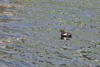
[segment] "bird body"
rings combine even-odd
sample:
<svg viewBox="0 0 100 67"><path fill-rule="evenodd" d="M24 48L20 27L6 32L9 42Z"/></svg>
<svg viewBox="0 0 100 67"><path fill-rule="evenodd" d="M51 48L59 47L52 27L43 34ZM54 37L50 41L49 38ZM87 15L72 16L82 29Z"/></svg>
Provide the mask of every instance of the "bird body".
<svg viewBox="0 0 100 67"><path fill-rule="evenodd" d="M67 40L68 38L72 38L72 35L70 33L66 32L63 30L59 31L61 32L61 39Z"/></svg>

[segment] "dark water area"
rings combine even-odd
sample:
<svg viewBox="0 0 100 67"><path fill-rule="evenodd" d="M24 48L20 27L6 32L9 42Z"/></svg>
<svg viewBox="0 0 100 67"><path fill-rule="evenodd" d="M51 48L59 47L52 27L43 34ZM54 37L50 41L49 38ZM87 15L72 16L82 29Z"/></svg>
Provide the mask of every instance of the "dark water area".
<svg viewBox="0 0 100 67"><path fill-rule="evenodd" d="M0 0L0 67L100 67L100 1L98 0ZM71 38L68 40L61 40L60 37L60 32L58 32L62 29L63 29L68 32L71 33L73 38Z"/></svg>

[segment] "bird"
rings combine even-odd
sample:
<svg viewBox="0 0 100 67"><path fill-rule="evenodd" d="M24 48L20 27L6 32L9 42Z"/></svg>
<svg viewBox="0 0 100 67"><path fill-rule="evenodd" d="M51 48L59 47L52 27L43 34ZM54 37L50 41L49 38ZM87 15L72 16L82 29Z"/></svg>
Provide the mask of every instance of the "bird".
<svg viewBox="0 0 100 67"><path fill-rule="evenodd" d="M61 39L66 40L68 40L68 38L72 38L72 35L70 33L63 31L65 30L60 30L61 34Z"/></svg>

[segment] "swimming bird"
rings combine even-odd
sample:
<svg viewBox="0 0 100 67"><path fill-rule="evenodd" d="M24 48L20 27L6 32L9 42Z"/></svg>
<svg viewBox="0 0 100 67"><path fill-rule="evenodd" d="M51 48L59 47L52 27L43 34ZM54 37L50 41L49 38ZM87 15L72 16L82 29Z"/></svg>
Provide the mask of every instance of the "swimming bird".
<svg viewBox="0 0 100 67"><path fill-rule="evenodd" d="M70 33L63 31L65 30L60 30L61 34L61 39L68 40L68 38L72 38L72 35Z"/></svg>

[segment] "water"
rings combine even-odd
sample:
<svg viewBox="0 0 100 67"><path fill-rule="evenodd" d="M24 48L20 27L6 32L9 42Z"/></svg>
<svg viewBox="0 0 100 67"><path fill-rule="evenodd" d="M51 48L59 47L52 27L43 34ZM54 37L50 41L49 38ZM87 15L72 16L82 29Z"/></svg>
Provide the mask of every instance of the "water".
<svg viewBox="0 0 100 67"><path fill-rule="evenodd" d="M100 65L100 1L98 0L72 0L15 0L4 0L6 1L1 0L0 3L0 67L99 67ZM58 32L62 29L64 29L66 31L71 33L73 38L71 38L68 40L61 40L60 37L60 32Z"/></svg>

